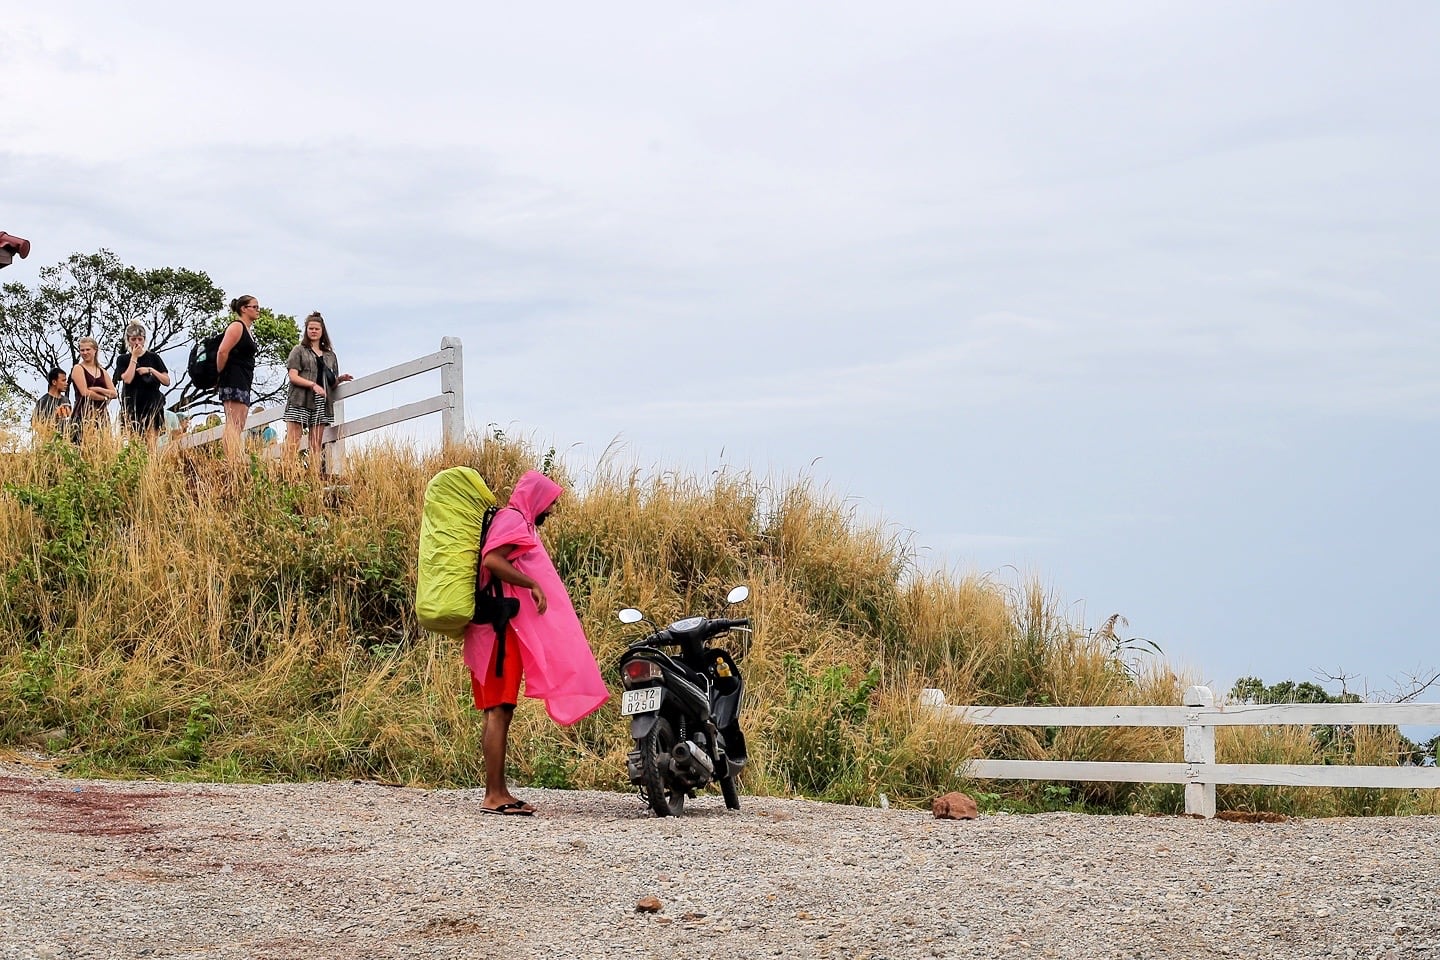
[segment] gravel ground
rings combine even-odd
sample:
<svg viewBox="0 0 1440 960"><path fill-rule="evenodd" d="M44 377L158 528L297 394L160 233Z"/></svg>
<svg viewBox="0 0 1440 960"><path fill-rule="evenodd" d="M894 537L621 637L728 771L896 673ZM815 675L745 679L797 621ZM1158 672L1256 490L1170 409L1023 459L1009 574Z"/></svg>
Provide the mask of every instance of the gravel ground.
<svg viewBox="0 0 1440 960"><path fill-rule="evenodd" d="M533 818L481 816L478 791L427 791L348 782L256 786L70 780L10 767L0 771L0 958L232 957L263 958L757 957L920 958L1440 957L1440 817L1314 820L1254 825L1157 817L1098 817L1059 813L938 822L926 812L847 807L802 801L742 797L742 811L726 811L718 795L701 795L681 818L654 819L633 795L578 791L521 790L541 811ZM644 897L659 899L659 913L636 911Z"/></svg>

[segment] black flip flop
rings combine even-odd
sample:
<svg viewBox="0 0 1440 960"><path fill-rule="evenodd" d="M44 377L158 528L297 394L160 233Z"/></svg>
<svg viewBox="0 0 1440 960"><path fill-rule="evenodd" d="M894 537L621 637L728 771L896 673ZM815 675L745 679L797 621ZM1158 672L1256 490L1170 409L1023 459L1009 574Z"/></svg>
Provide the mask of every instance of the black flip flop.
<svg viewBox="0 0 1440 960"><path fill-rule="evenodd" d="M504 804L496 808L480 807L480 812L487 814L496 814L510 816L533 816L536 811L532 808L528 808L524 802L519 800Z"/></svg>

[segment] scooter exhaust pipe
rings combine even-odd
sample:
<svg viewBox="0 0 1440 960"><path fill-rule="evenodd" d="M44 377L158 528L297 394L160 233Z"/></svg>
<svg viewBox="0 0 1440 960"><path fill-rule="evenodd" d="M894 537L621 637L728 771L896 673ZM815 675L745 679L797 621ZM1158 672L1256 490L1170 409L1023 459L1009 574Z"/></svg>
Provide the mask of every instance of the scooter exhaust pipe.
<svg viewBox="0 0 1440 960"><path fill-rule="evenodd" d="M672 758L671 763L672 769L683 779L691 783L707 781L713 777L714 771L713 763L705 752L691 741L683 741L675 746L671 753Z"/></svg>

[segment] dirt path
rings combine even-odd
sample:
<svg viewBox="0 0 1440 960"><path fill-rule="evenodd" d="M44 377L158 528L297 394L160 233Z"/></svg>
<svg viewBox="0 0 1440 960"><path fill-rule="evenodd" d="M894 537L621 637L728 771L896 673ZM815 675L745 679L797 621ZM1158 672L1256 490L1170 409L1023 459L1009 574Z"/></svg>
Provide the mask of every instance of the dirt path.
<svg viewBox="0 0 1440 960"><path fill-rule="evenodd" d="M1237 824L1184 819L1057 814L985 817L975 822L936 821L925 812L843 807L801 801L744 798L741 812L726 811L718 796L703 796L682 819L655 819L629 794L524 790L541 811L534 819L480 815L478 792L415 790L351 783L252 786L81 781L0 771L0 958L193 957L302 958L718 957L975 958L1008 957L1440 957L1440 817ZM637 901L653 895L662 905L658 913L636 912Z"/></svg>

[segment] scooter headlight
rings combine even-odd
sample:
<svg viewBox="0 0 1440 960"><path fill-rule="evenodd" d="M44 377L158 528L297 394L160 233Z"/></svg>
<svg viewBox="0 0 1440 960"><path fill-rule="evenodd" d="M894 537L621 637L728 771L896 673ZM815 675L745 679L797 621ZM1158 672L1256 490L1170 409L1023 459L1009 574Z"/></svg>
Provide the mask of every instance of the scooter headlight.
<svg viewBox="0 0 1440 960"><path fill-rule="evenodd" d="M662 673L658 665L648 660L636 659L628 662L623 666L621 673L622 684L626 689L642 684L661 679Z"/></svg>

